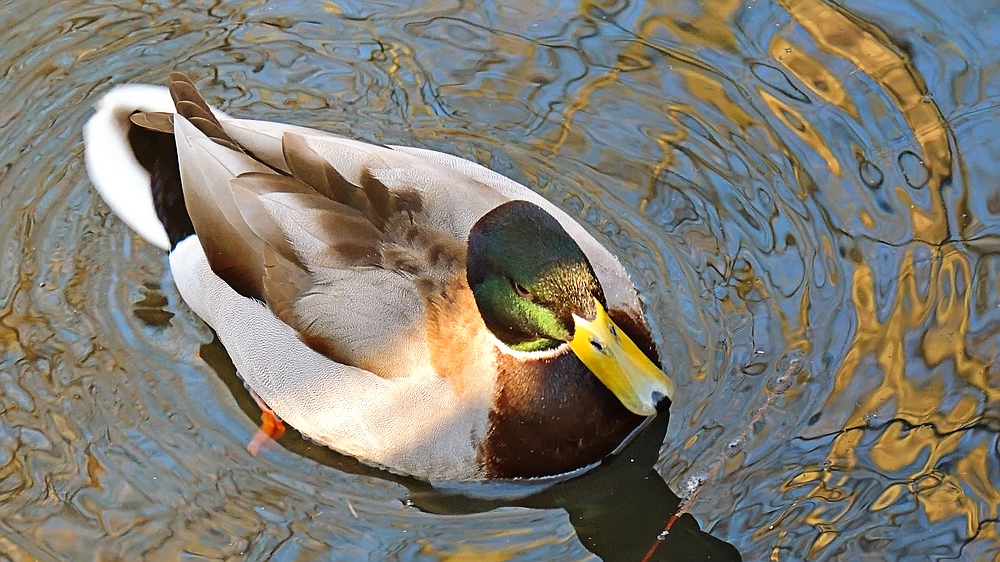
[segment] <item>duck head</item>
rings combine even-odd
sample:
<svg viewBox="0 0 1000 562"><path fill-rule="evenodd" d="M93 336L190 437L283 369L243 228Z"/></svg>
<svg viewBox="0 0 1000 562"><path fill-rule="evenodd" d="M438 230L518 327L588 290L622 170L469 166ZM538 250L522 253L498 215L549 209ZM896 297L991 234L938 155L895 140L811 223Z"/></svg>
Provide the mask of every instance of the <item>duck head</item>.
<svg viewBox="0 0 1000 562"><path fill-rule="evenodd" d="M572 353L633 413L643 416L654 415L658 402L664 398L673 400L675 385L609 316L604 292L586 255L554 217L537 205L526 201L510 201L493 209L478 221L470 232L467 259L467 279L485 325L500 342L512 351L525 353L524 357L552 355L563 348Z"/></svg>

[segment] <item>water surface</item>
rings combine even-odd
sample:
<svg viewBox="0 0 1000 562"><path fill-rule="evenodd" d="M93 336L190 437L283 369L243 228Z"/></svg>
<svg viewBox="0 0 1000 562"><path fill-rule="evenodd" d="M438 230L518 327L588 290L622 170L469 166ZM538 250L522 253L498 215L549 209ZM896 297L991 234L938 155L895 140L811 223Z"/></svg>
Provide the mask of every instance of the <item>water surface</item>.
<svg viewBox="0 0 1000 562"><path fill-rule="evenodd" d="M0 549L9 559L212 559L529 560L638 559L654 544L677 499L698 489L688 511L704 531L735 546L746 560L872 560L985 559L1000 556L1000 391L1000 136L1000 12L988 1L826 2L819 0L489 3L437 2L6 2L1 3L0 190ZM83 166L81 128L102 92L126 82L160 83L174 69L190 73L211 102L234 115L309 125L373 141L421 146L467 157L529 185L584 223L621 258L642 293L667 368L680 385L668 428L580 486L516 505L477 504L443 496L416 482L371 470L291 435L256 459L244 451L258 415L211 333L178 298L163 254L143 242L114 217L90 186ZM669 538L655 553L664 559L685 540Z"/></svg>

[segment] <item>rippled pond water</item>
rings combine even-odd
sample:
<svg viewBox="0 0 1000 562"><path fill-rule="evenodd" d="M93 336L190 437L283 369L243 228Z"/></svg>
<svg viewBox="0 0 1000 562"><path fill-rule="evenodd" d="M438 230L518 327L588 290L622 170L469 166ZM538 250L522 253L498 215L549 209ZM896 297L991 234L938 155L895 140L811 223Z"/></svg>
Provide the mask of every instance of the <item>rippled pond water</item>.
<svg viewBox="0 0 1000 562"><path fill-rule="evenodd" d="M504 3L356 1L296 2L25 2L1 2L0 165L0 550L8 559L551 560L640 560L650 549L657 560L730 542L746 560L979 560L1000 557L1000 180L1000 12L991 1L830 2L824 0ZM542 496L508 504L463 500L358 464L290 434L256 459L244 451L259 415L212 334L178 298L163 253L144 243L112 215L90 186L82 161L81 128L97 98L116 83L160 82L174 69L189 72L210 100L233 115L300 123L370 140L434 148L474 160L531 186L584 223L619 256L643 293L664 360L680 387L666 430L662 419L610 467ZM656 540L678 503L671 491L690 498L681 532Z"/></svg>

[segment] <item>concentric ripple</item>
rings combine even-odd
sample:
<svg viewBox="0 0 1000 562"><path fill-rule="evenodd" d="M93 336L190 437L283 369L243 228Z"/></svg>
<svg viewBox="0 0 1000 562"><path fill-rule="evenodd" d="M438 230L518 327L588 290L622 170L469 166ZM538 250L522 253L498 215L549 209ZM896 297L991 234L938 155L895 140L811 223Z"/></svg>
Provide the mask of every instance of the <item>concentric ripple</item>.
<svg viewBox="0 0 1000 562"><path fill-rule="evenodd" d="M745 560L990 559L1000 555L1000 258L1000 136L1000 12L977 2L896 1L875 3L792 0L653 3L617 1L527 3L259 2L0 3L4 41L0 90L0 535L0 552L14 559L153 559L521 560L640 559L655 543L678 498L692 493L688 511L704 530L738 548ZM532 187L583 222L617 254L640 288L667 367L680 386L667 431L596 476L539 500L479 503L448 497L417 482L373 470L291 435L256 459L245 451L257 413L212 332L179 300L163 256L118 222L91 188L82 161L81 127L101 93L126 82L160 83L172 69L190 73L211 102L236 115L303 124L373 141L420 146L468 157ZM684 551L683 539L668 538L653 556Z"/></svg>

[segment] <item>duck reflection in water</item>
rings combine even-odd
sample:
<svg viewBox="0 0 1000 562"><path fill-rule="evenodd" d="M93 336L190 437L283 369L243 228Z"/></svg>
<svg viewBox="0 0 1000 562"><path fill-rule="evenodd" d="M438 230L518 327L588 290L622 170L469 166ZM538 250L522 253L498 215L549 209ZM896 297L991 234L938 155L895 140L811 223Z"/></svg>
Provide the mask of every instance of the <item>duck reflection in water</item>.
<svg viewBox="0 0 1000 562"><path fill-rule="evenodd" d="M579 538L585 547L606 561L662 561L666 562L723 561L738 561L743 560L735 547L702 530L693 516L685 513L671 525L669 533L663 533L679 506L680 500L654 468L667 429L669 414L664 407L662 412L619 454L605 461L604 465L577 478L557 484L543 491L518 500L478 500L466 497L445 495L427 486L410 486L413 504L424 511L442 514L474 513L506 506L516 506L540 509L562 508L566 510Z"/></svg>

